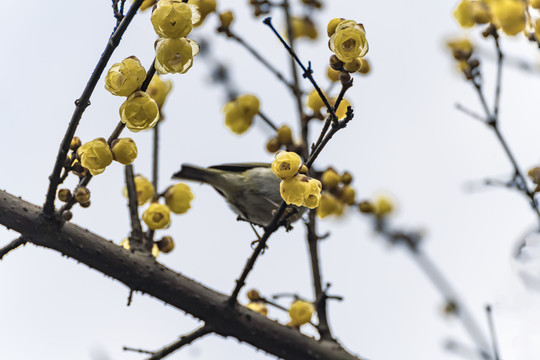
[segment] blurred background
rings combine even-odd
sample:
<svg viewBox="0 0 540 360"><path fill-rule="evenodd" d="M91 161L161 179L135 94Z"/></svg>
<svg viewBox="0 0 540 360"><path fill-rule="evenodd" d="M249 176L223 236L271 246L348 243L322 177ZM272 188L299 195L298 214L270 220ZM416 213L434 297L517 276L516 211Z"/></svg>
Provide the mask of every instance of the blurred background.
<svg viewBox="0 0 540 360"><path fill-rule="evenodd" d="M496 138L486 126L454 109L458 102L480 113L481 107L471 85L465 82L444 44L445 40L461 32L451 15L456 1L339 1L324 1L324 9L314 15L320 32L317 41L297 40L297 52L304 63L311 60L315 78L327 88L326 68L330 52L327 45L326 24L334 17L345 17L365 24L372 72L368 77L355 76L354 87L346 94L356 112L353 121L328 144L315 166L352 172L358 200L380 193L391 194L398 204L392 223L399 227L424 231L424 251L448 277L487 335L485 305L491 303L501 355L503 359L537 359L540 352L540 310L538 294L526 287L519 275L523 270L540 277L539 258L533 257L525 264L512 258L516 245L538 222L525 199L513 190L480 186L484 178L507 178L513 170ZM0 42L4 54L0 59L4 82L1 89L0 188L41 206L58 149L71 113L115 25L110 1L32 1L6 2L0 15ZM147 296L135 295L131 307L126 306L129 288L52 251L28 245L7 255L0 263L0 307L4 310L0 327L0 359L142 359L144 355L122 351L122 345L155 350L199 326L194 319ZM329 302L329 316L334 335L352 352L370 359L453 359L457 357L443 348L449 339L468 345L472 343L457 320L443 313L445 302L404 248L392 247L373 233L371 221L351 208L345 217L321 219L318 232L332 234L320 244L323 281L332 283L331 293L345 297L343 302ZM175 82L165 106L159 169L161 190L173 183L169 178L184 162L205 166L231 162L270 162L273 156L264 149L271 130L258 119L247 133L239 137L225 127L221 109L226 100L224 89L211 83L214 59L227 66L239 92L255 93L261 100L261 110L278 124L289 124L295 131L299 130L294 102L287 89L240 46L215 33L218 18L211 14L203 26L193 31L190 38L207 40L212 46L207 58L197 57L189 73L165 76ZM177 249L158 261L220 292L230 292L251 251L253 229L236 218L216 192L209 187L190 183L195 199L188 214L173 217L171 227L157 235L173 235ZM500 39L504 53L533 63L533 72L510 67L504 69L501 105L501 129L524 170L540 162L538 99L539 89L538 50L523 37L507 38ZM246 303L246 289L256 288L265 296L288 291L313 299L304 225L298 223L291 234L281 230L272 236L268 250L259 260L239 301ZM122 197L123 168L117 162L91 181L92 204L88 209L74 208L73 222L118 243L130 232L126 198ZM234 29L285 74L289 74L289 56L260 18L253 18L247 1L218 1L218 9L235 11ZM109 136L119 120L118 109L124 99L107 93L101 78L76 134L84 141ZM170 359L267 359L266 355L236 341L211 335L172 355ZM148 68L153 58L155 36L148 11L137 15L107 67L133 54ZM495 76L494 47L474 30L470 32L486 56L482 62L488 99L491 103ZM151 132L129 133L139 147L139 156L134 164L135 172L151 177ZM17 237L16 233L0 227L0 247ZM287 315L272 308L268 317L286 322ZM277 12L273 21L279 29L285 28L282 16ZM73 189L76 180L71 176L66 183ZM296 0L292 12L301 13ZM309 82L303 81L304 89L311 90Z"/></svg>

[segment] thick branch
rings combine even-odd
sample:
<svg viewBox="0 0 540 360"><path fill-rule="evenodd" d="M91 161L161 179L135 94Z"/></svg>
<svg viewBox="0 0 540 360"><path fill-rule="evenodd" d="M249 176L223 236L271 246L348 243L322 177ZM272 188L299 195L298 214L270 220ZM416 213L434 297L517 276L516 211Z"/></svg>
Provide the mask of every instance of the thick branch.
<svg viewBox="0 0 540 360"><path fill-rule="evenodd" d="M227 296L212 290L156 262L153 258L127 251L119 246L71 223L65 223L60 229L48 222L41 216L42 208L24 201L4 191L0 191L0 223L20 233L31 243L55 250L107 275L121 282L130 288L146 293L162 301L191 314L208 324L217 334L234 337L280 358L300 360L359 360L336 343L316 340L306 336L291 328L277 323L242 306L229 307L227 300Z"/></svg>

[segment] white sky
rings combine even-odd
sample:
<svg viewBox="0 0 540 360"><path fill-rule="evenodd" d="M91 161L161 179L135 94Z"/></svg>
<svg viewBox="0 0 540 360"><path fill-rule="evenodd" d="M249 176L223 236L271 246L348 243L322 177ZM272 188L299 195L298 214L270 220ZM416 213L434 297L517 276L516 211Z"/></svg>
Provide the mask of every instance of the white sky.
<svg viewBox="0 0 540 360"><path fill-rule="evenodd" d="M467 182L509 174L511 168L493 134L485 127L455 110L456 101L480 112L474 92L460 77L442 44L446 36L459 32L451 16L455 1L330 1L316 20L323 29L331 18L343 17L360 21L366 26L373 72L368 78L357 78L348 96L357 114L351 124L332 141L315 165L322 169L330 164L339 170L350 170L355 176L354 186L361 199L383 190L392 193L400 202L395 224L426 230L425 250L454 284L485 330L484 304L492 303L502 359L536 359L540 353L538 295L527 291L517 275L518 266L510 256L518 239L535 224L534 215L521 195L502 189L487 189L472 193L464 191ZM0 67L3 71L0 153L4 153L0 187L31 202L42 204L58 146L78 98L106 43L114 23L110 1L31 1L5 3L0 16ZM156 349L198 326L195 320L146 296L136 295L131 307L125 307L128 288L55 253L29 245L6 256L0 264L1 298L0 359L140 359L142 355L122 352L122 345ZM373 234L367 220L353 211L345 219L321 221L320 232L331 231L332 236L320 245L324 280L332 282L332 292L346 297L343 303L330 303L329 315L334 333L348 349L371 359L454 359L441 346L448 337L469 343L458 322L441 317L442 299L404 251L390 248ZM175 87L165 108L160 182L164 188L183 162L210 166L226 162L271 161L263 146L270 133L261 123L239 138L224 127L220 110L224 100L223 90L208 83L210 68L198 57L188 74L170 76ZM218 195L210 187L191 185L196 197L188 215L174 216L172 226L161 234L173 234L177 244L175 252L159 257L166 265L219 291L230 292L249 254L253 233L247 224L238 222ZM538 75L505 68L501 108L501 127L523 168L538 164L540 159L539 124L534 117L539 89ZM312 298L311 282L303 226L297 225L293 233L278 232L270 239L270 247L249 278L247 288L256 287L265 295L290 291ZM219 37L212 49L230 68L240 91L255 93L262 99L262 110L277 123L296 122L296 111L287 90L236 44ZM91 182L92 206L88 209L75 208L73 222L118 242L128 234L127 202L121 195L123 168L115 163ZM250 17L245 1L220 1L219 9L237 8L235 29L286 74L290 59L261 20ZM118 108L123 100L106 92L100 80L77 133L84 141L108 136L118 121ZM265 355L235 341L214 336L206 338L170 357L174 359L266 359ZM146 67L152 61L154 36L147 12L137 16L110 63L135 54ZM312 61L316 77L325 85L325 63L330 55L324 30L316 43L298 43L300 59ZM140 148L135 170L150 177L151 132L131 134ZM504 37L501 44L509 53L537 61L535 46ZM488 60L483 63L490 100L494 65ZM211 17L204 27L191 36L211 35L216 19ZM0 247L18 235L1 228ZM271 310L271 318L287 319L276 310Z"/></svg>

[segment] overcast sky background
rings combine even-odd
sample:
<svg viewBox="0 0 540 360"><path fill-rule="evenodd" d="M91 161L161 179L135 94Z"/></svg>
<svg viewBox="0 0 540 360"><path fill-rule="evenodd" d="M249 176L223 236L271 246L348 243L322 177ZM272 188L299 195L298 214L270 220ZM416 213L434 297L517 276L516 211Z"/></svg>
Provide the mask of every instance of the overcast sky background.
<svg viewBox="0 0 540 360"><path fill-rule="evenodd" d="M446 37L460 32L451 16L455 1L438 1L329 1L315 19L322 30L318 42L298 42L298 52L303 61L311 60L316 78L326 87L326 63L330 54L324 29L331 18L344 17L365 24L373 73L369 77L357 78L347 97L354 105L355 119L326 148L315 165L352 171L358 198L366 198L382 191L391 193L399 202L395 225L425 230L425 251L449 278L473 312L483 330L488 330L483 306L492 304L502 359L537 359L540 352L540 310L538 294L527 290L517 272L524 267L511 257L518 240L535 225L535 217L526 201L516 192L494 188L466 191L467 185L489 177L502 177L511 173L511 166L489 128L455 110L456 101L481 112L473 88L461 78L443 44ZM74 107L115 24L110 1L44 1L6 2L0 15L0 65L2 69L0 151L3 155L0 188L41 206L57 151ZM121 351L124 345L154 350L199 326L196 320L147 296L135 295L131 308L126 306L128 288L52 251L29 245L6 256L0 263L0 306L3 310L0 325L0 359L115 360L142 359L143 355ZM320 233L331 231L331 237L320 244L324 280L332 283L332 293L344 296L346 301L328 304L333 332L349 350L373 360L408 359L456 359L442 348L448 338L470 344L458 321L441 316L443 300L403 249L390 247L372 233L369 221L353 210L342 219L320 221ZM235 136L225 127L221 111L225 93L208 82L211 70L200 56L187 74L170 76L175 86L165 106L166 121L162 126L160 190L173 183L168 178L185 162L207 166L227 162L272 161L263 146L271 134L266 125L259 122L243 136ZM158 259L168 266L221 292L230 292L249 254L253 234L248 224L235 222L235 216L212 188L191 183L195 196L190 213L173 217L171 228L158 234L174 236L178 248ZM213 34L217 19L211 16L203 27L192 32L191 38L212 37L212 53L229 67L239 90L259 95L262 110L278 124L288 123L298 130L295 106L288 90L237 44ZM524 170L540 162L539 122L537 116L539 75L506 67L501 104L501 127ZM281 230L270 238L269 248L250 275L246 289L255 287L265 295L291 291L312 299L311 280L303 226L299 223L291 234ZM121 195L124 169L117 162L91 181L92 205L89 209L75 208L73 222L119 243L129 232L126 201ZM218 1L220 10L235 9L235 30L285 73L289 74L289 57L266 26L251 16L246 1ZM109 136L119 120L118 108L124 100L105 91L101 78L77 132L83 141ZM174 359L264 359L268 356L236 341L211 335L170 357ZM155 36L147 12L137 15L107 67L135 54L147 68L152 61ZM127 133L140 147L134 170L151 177L151 132ZM502 38L503 50L537 64L538 50L526 41ZM489 100L492 96L494 62L483 61ZM18 235L0 227L0 247ZM539 258L533 259L525 268L540 277ZM288 316L270 308L270 317L286 321ZM493 44L485 41L481 45L491 53ZM281 14L275 16L275 24L282 28Z"/></svg>

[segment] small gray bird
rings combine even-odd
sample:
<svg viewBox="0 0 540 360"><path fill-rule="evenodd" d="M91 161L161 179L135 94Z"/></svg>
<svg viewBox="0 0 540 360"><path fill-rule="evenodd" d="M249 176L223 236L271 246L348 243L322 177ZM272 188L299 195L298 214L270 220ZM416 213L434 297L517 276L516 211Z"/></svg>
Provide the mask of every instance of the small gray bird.
<svg viewBox="0 0 540 360"><path fill-rule="evenodd" d="M275 211L281 204L283 200L280 194L280 181L272 171L269 163L239 163L235 164L225 164L204 168L183 164L179 172L173 175L174 178L201 182L213 186L225 199L231 208L241 219L263 227L267 226L271 221ZM301 207L298 214L292 216L291 221L297 220L305 210L305 207Z"/></svg>

